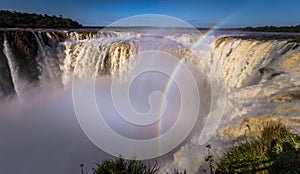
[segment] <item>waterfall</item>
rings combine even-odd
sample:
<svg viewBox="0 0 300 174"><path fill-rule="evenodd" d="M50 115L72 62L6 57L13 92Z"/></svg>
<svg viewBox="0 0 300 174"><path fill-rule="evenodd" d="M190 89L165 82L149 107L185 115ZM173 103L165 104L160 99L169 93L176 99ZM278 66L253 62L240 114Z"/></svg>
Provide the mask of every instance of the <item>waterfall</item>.
<svg viewBox="0 0 300 174"><path fill-rule="evenodd" d="M105 74L116 75L129 69L130 64L127 60L137 53L137 45L131 40L125 40L112 35L95 38L89 35L89 39L80 39L86 36L83 34L78 34L77 32L73 32L68 35L67 39L55 45L54 43L58 41L58 37L52 37L50 33L38 33L32 32L38 45L38 54L36 58L39 65L39 69L41 73L39 77L41 87L42 86L53 86L62 85L66 87L71 81L73 77L84 78L82 79L94 78L99 74ZM47 37L47 41L43 39L43 36ZM118 37L123 37L122 35Z"/></svg>
<svg viewBox="0 0 300 174"><path fill-rule="evenodd" d="M196 34L171 33L165 36L149 35L137 32L120 32L102 31L98 32L80 31L76 32L64 31L43 31L23 31L24 38L1 31L3 35L0 40L4 40L1 58L5 63L5 72L6 78L1 78L0 91L7 88L7 96L15 91L19 98L25 99L25 90L29 88L25 82L39 83L40 87L62 87L69 88L73 78L90 79L106 75L113 77L124 74L135 65L134 57L140 52L154 50L165 52L183 60L182 62L195 69L197 74L196 78L200 78L204 70L211 77L210 82L202 86L211 87L211 95L218 100L211 105L212 113L221 110L222 120L209 144L216 143L216 149L224 150L226 144L233 145L229 142L245 136L246 125L250 125L254 135L261 125L273 120L281 121L300 131L299 118L300 64L300 49L299 42L284 40L272 40L256 38L251 36L243 37L221 36L203 47L193 47L200 36ZM179 151L174 153L174 160L167 164L167 171L176 168L188 169L190 173L197 173L200 165L208 163L204 161L207 148L199 148L197 132L190 142L181 147ZM63 104L56 110L64 110ZM188 55L190 47L194 54ZM214 94L212 90L217 91L222 94ZM169 66L165 61L161 66ZM176 71L174 75L180 75L180 71ZM52 90L50 94L44 96L53 96ZM216 122L212 122L213 126L217 126ZM225 139L226 143L218 143ZM41 90L31 90L37 93ZM56 106L58 100L54 97ZM224 109L222 105L226 98ZM209 104L208 100L202 100ZM32 45L31 41L37 42ZM68 98L61 95L63 99ZM41 104L47 106L46 102Z"/></svg>
<svg viewBox="0 0 300 174"><path fill-rule="evenodd" d="M270 41L248 40L236 38L226 37L224 38L220 38L213 42L212 45L213 49L210 58L206 60L206 66L214 77L217 77L218 80L223 83L229 92L235 89L241 88L262 82L260 79L262 75L264 67L273 66L271 63L282 61L289 58L288 56L298 50L294 50L291 48L296 48L297 44L284 41Z"/></svg>
<svg viewBox="0 0 300 174"><path fill-rule="evenodd" d="M84 78L94 78L98 75L106 74L114 76L119 75L128 70L133 66L131 58L140 51L144 51L150 48L157 49L160 51L165 51L178 57L186 51L185 48L179 45L174 45L173 42L167 43L171 40L181 43L185 46L190 45L195 42L197 35L188 33L184 34L171 34L164 36L156 36L148 35L144 33L104 31L100 31L96 33L86 32L65 32L31 31L37 44L38 48L36 59L40 73L38 77L40 86L66 86L71 82L73 77ZM231 37L221 37L210 43L211 50L207 51L195 51L198 57L189 59L188 62L196 66L204 66L206 71L224 85L228 92L233 90L261 82L262 78L266 79L271 78L272 74L266 77L261 77L263 75L267 75L268 71L263 71L263 68L270 62L280 57L281 61L286 58L283 55L291 54L298 44L282 41L268 41L244 39ZM20 77L18 75L18 68L15 63L15 59L4 34L5 39L4 48L5 55L9 61L10 70L13 77L13 82L18 94L22 88ZM200 70L204 67L196 67ZM284 65L290 66L288 63Z"/></svg>
<svg viewBox="0 0 300 174"><path fill-rule="evenodd" d="M63 43L65 48L63 62L61 68L63 72L62 77L63 84L66 85L70 82L73 77L76 77L84 79L94 78L101 74L117 75L129 69L131 64L129 63L129 59L134 56L137 52L137 45L132 41L114 41L110 38L98 38L94 39L74 41L68 40Z"/></svg>
<svg viewBox="0 0 300 174"><path fill-rule="evenodd" d="M6 56L8 63L12 80L14 88L15 91L18 97L22 97L22 94L24 90L26 85L25 84L20 78L19 80L18 70L18 66L14 57L13 52L11 49L5 33L3 33L4 42L4 46L3 51L5 56Z"/></svg>
<svg viewBox="0 0 300 174"><path fill-rule="evenodd" d="M39 67L38 68L40 72L39 80L41 86L59 86L61 83L61 75L59 67L59 61L57 55L57 49L56 47L52 48L46 44L45 43L42 36L42 33L38 33L38 35L34 32L32 32L38 45L38 53L36 59L38 63ZM51 35L46 33L47 35L45 36L49 37ZM48 38L50 39L48 40L52 39L54 38Z"/></svg>

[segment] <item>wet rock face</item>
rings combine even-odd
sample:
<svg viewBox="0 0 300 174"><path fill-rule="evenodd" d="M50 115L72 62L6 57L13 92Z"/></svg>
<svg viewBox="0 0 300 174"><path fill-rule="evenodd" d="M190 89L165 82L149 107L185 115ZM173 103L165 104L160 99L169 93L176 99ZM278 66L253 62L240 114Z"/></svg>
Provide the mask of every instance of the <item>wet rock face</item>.
<svg viewBox="0 0 300 174"><path fill-rule="evenodd" d="M22 56L26 58L35 58L37 54L37 51L38 47L36 42L32 33L28 31L8 31L6 33L10 42L13 43L14 49Z"/></svg>
<svg viewBox="0 0 300 174"><path fill-rule="evenodd" d="M30 87L36 84L38 80L39 71L38 70L37 62L35 58L37 54L37 46L33 36L30 31L0 31L0 52L0 60L1 64L0 67L1 71L0 88L2 93L1 98L9 96L15 93L15 91L11 72L11 68L8 63L8 58L5 54L4 51L11 55L10 58L13 62L13 66L17 66L14 69L16 70L20 81L25 84L29 84ZM6 41L8 43L5 48L4 42Z"/></svg>
<svg viewBox="0 0 300 174"><path fill-rule="evenodd" d="M33 83L38 81L38 77L39 73L38 68L38 64L35 58L37 54L37 50L38 48L33 36L31 32L19 31L12 31L7 33L7 38L9 42L18 66L19 68L19 77L28 83Z"/></svg>
<svg viewBox="0 0 300 174"><path fill-rule="evenodd" d="M4 45L0 44L0 73L1 71L0 80L0 98L5 98L9 96L14 93L15 93L11 77L10 72L9 66L8 65L7 60L5 56L2 51L3 50L3 46ZM0 40L3 39L1 35L0 36ZM1 43L3 43L2 41Z"/></svg>
<svg viewBox="0 0 300 174"><path fill-rule="evenodd" d="M3 38L3 32L0 32L0 45L3 46L4 39Z"/></svg>
<svg viewBox="0 0 300 174"><path fill-rule="evenodd" d="M27 58L31 58L35 56L33 55L36 55L36 47L34 43L36 42L29 42L31 41L27 40L27 37L21 39L15 40L16 46Z"/></svg>

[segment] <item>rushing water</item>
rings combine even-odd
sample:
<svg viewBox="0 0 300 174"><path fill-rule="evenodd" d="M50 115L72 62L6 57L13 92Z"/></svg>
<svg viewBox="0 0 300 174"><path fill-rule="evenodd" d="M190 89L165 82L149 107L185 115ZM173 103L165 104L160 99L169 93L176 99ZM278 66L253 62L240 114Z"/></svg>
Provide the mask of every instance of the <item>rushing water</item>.
<svg viewBox="0 0 300 174"><path fill-rule="evenodd" d="M3 34L4 41L3 46L4 44L4 48L3 51L5 55L6 56L10 71L13 84L14 84L14 89L18 97L21 97L22 93L24 89L24 85L22 81L19 78L18 70L18 66L15 59L16 59L13 54L13 51L12 51L8 42L6 38L6 34Z"/></svg>
<svg viewBox="0 0 300 174"><path fill-rule="evenodd" d="M218 129L209 143L213 143L216 149L216 156L229 146L222 145L222 141L231 143L239 137L243 136L245 129L243 125L249 124L255 134L260 124L269 120L275 120L284 122L296 131L300 130L297 121L300 112L298 99L281 100L281 96L300 92L299 58L300 54L299 43L291 42L284 40L267 40L251 39L251 34L247 40L231 36L249 35L244 33L218 33L206 37L202 45L197 42L203 35L187 30L181 31L175 30L171 32L156 30L144 30L133 32L127 30L111 31L75 31L71 32L53 31L27 31L38 47L34 60L38 63L36 67L18 64L18 59L28 59L13 53L17 51L12 40L8 40L7 33L3 32L3 52L7 61L14 90L17 95L14 99L4 100L0 103L1 116L0 129L1 144L0 149L0 169L6 173L80 173L80 163L85 163L89 171L94 163L112 157L92 144L82 131L77 121L73 106L72 95L72 82L74 78L83 80L96 79L95 93L97 102L104 114L105 119L115 131L122 135L135 139L143 139L152 138L167 131L175 121L173 116L179 113L180 97L178 93L179 87L172 83L168 84L169 78L156 72L143 76L137 76L132 84L129 97L134 108L140 112L146 112L150 107L148 99L153 91L164 92L166 85L168 89L168 107L165 111L166 116L161 124L151 125L146 129L131 125L119 118L110 95L111 81L118 78L126 82L126 75L135 67L141 65L135 55L152 50L163 52L178 58L187 57L182 63L190 68L197 82L202 103L200 108L199 121L187 139L178 147L164 158L166 163L162 170L169 171L173 168L187 169L189 173L197 173L200 165L205 166L204 158L207 149L197 144L207 112L215 113L222 108L223 117L219 125L210 124L210 129ZM38 76L25 69L21 72L29 72L26 80L20 78L20 68L34 68L39 72L37 86L30 87L30 76ZM211 104L214 90L225 92L214 96L217 100ZM177 68L178 78L185 79ZM166 62L161 61L162 67L170 65ZM218 106L226 100L225 107ZM92 103L81 103L87 107ZM187 54L190 50L194 53Z"/></svg>

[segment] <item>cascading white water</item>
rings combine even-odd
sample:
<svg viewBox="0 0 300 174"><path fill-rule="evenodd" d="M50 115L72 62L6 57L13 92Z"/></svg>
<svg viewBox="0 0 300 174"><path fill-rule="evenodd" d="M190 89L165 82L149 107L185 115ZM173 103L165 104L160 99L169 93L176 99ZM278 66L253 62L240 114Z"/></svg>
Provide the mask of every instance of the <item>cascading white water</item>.
<svg viewBox="0 0 300 174"><path fill-rule="evenodd" d="M208 73L215 78L216 82L210 83L225 83L224 87L228 92L228 101L221 126L217 133L216 137L220 138L229 137L234 139L244 134L243 124L240 127L240 123L250 124L253 131L256 125L258 128L265 116L268 117L264 120L274 120L279 117L288 121L289 125L293 125L297 124L295 118L299 112L299 100L286 102L278 94L289 94L295 91L299 91L300 81L299 71L300 59L300 49L296 43L290 43L286 41L277 41L256 40L227 37L217 39L211 43L211 48L205 55L209 57L191 58L186 62L195 65L202 63ZM158 37L154 37L142 40L143 34L139 33L125 32L109 32L103 31L95 34L87 33L67 32L61 35L54 35L49 32L37 34L33 32L39 48L37 58L41 74L39 78L41 86L55 85L61 85L68 86L74 77L86 79L95 77L102 74L114 76L123 73L133 65L131 59L137 52L142 51L147 47L151 47L152 42L157 43L154 48L160 51L168 51L169 54L180 55L187 51L176 45L168 45L167 42L160 42ZM185 145L178 152L174 153L174 160L166 166L168 172L174 168L188 169L188 173L197 173L199 166L206 163L204 160L207 152L205 148L200 150L199 144L191 142ZM23 91L22 82L19 78L18 70L10 45L4 35L4 47L3 51L7 58L15 90L19 96ZM165 36L170 39L176 40L186 46L195 42L199 36L195 34L183 34L182 33ZM253 117L250 119L244 121L245 117ZM232 126L233 122L237 125Z"/></svg>
<svg viewBox="0 0 300 174"><path fill-rule="evenodd" d="M267 40L265 41L245 39L230 37L222 37L215 40L211 44L211 51L208 56L204 59L198 60L193 60L193 64L197 64L197 61L201 61L205 67L206 71L217 80L222 83L228 92L251 85L255 83L260 83L258 76L262 76L263 71L262 71L265 67L269 67L271 62L277 62L276 66L277 68L279 62L289 58L293 53L299 51L298 44L296 43L278 40L278 41ZM289 69L284 71L290 71Z"/></svg>
<svg viewBox="0 0 300 174"><path fill-rule="evenodd" d="M110 34L99 38L95 38L96 36L91 34L85 35L74 32L68 33L68 39L55 45L53 43L59 40L57 35L48 33L45 36L50 43L51 47L45 42L40 32L38 33L32 32L38 44L38 54L36 58L39 65L39 69L41 73L39 77L41 87L42 86L55 86L62 84L66 87L71 81L73 77L83 78L87 79L94 78L99 74L109 74L113 76L119 74L123 71L128 70L130 65L129 60L133 55L137 53L137 46L134 41L126 40L130 37L121 33L115 34L117 33ZM88 40L83 38L88 37Z"/></svg>
<svg viewBox="0 0 300 174"><path fill-rule="evenodd" d="M159 36L145 33L121 32L103 31L96 33L82 33L74 32L66 33L66 38L54 46L53 42L58 42L57 35L47 32L43 35L40 33L32 32L38 45L38 54L36 58L41 74L39 78L41 86L50 86L62 84L66 86L70 83L73 77L86 78L94 78L99 74L120 75L124 72L129 70L133 66L134 62L131 58L140 51L151 49L160 49L174 55L178 56L183 55L187 46L197 38L195 34ZM183 45L174 45L175 42L182 44ZM192 36L195 39L191 39Z"/></svg>
<svg viewBox="0 0 300 174"><path fill-rule="evenodd" d="M109 74L113 76L118 74L129 69L130 63L130 58L136 54L138 49L136 44L132 41L115 40L114 38L98 38L96 39L83 40L73 41L69 40L62 43L65 49L63 56L66 56L60 58L64 61L60 66L63 73L62 76L62 81L65 86L70 82L73 77L76 77L84 79L95 78L99 74Z"/></svg>
<svg viewBox="0 0 300 174"><path fill-rule="evenodd" d="M15 91L18 97L22 97L22 93L23 93L25 87L25 83L23 82L22 81L19 77L18 71L18 67L16 63L15 64L15 59L13 53L11 49L5 33L3 33L4 42L4 46L3 51L7 59L9 68L10 70L11 76Z"/></svg>
<svg viewBox="0 0 300 174"><path fill-rule="evenodd" d="M197 61L202 61L208 73L215 78L216 82L223 84L223 88L227 91L226 99L227 101L220 125L218 125L218 130L213 137L208 143L212 145L214 150L214 159L219 159L226 150L232 147L232 144L224 145L224 142L230 142L244 136L247 129L247 136L257 136L260 132L262 125L272 122L280 122L290 127L299 132L299 125L298 121L300 112L299 107L299 99L292 96L297 96L299 92L300 80L299 68L300 66L300 49L298 43L292 42L273 40L261 40L245 39L230 37L216 39L211 45L213 49L209 58L200 60L192 60L196 65ZM168 164L162 169L162 173L171 172L173 168L181 169L182 171L186 169L188 173L198 173L207 168L205 159L207 153L207 149L192 141L173 154L175 160ZM247 125L251 127L251 131L248 130Z"/></svg>
<svg viewBox="0 0 300 174"><path fill-rule="evenodd" d="M32 32L38 45L38 53L36 59L38 63L39 67L38 68L40 72L41 73L39 77L40 85L43 86L59 86L61 83L61 75L59 67L59 61L57 57L57 49L56 47L52 48L50 46L46 45L42 37L41 33L36 34L35 32ZM47 37L51 36L50 34L46 34ZM49 40L51 39L53 38L49 38Z"/></svg>

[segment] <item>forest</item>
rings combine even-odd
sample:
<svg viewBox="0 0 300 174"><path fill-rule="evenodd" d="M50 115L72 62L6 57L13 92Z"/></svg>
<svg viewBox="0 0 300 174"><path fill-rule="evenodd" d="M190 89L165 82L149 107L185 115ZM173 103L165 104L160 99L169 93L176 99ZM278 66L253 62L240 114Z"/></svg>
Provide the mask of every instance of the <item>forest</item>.
<svg viewBox="0 0 300 174"><path fill-rule="evenodd" d="M5 28L80 28L83 26L76 21L75 21L69 18L65 18L61 15L58 16L58 17L54 15L50 16L46 14L42 15L43 14L28 13L24 13L13 11L4 10L0 10L0 27Z"/></svg>
<svg viewBox="0 0 300 174"><path fill-rule="evenodd" d="M256 27L252 27L238 28L238 30L245 31L262 32L300 32L300 25L297 25L293 26L270 26Z"/></svg>

